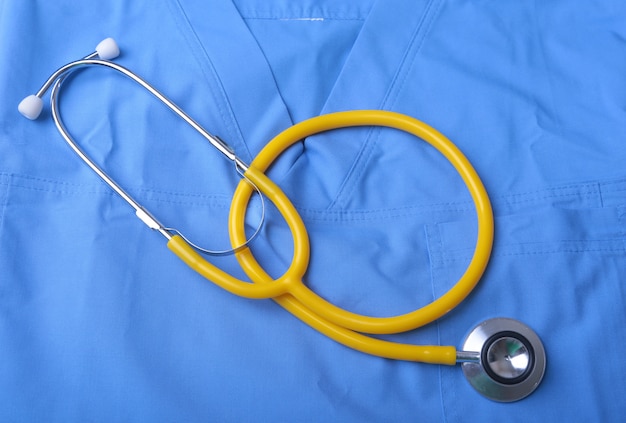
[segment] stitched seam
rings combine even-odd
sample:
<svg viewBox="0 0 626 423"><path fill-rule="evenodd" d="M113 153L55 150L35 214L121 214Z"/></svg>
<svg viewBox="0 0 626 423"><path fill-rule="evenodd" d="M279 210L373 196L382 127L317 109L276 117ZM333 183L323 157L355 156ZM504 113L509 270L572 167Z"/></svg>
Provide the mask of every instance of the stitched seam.
<svg viewBox="0 0 626 423"><path fill-rule="evenodd" d="M565 196L569 196L579 194L593 194L597 193L597 185L592 183L583 183L579 184L573 184L564 186L549 188L537 191L526 191L520 193L508 194L499 198L510 198L518 197L534 195L538 192L546 191L550 192L567 191L573 191L570 193L560 194L554 195L554 197ZM587 190L583 192L577 192L584 188ZM544 198L553 197L552 195L549 195ZM522 203L528 200L521 200Z"/></svg>
<svg viewBox="0 0 626 423"><path fill-rule="evenodd" d="M391 82L390 87L382 101L381 109L385 109L388 106L392 106L394 101L388 102L394 92L396 98L405 82L411 67L421 48L439 7L433 10L433 5L437 0L431 0L428 4L412 36L408 47L405 51L397 71ZM367 165L371 160L373 152L380 139L381 129L370 132L366 138L364 147L362 148L335 198L329 206L329 208L344 207L347 201L353 197L355 191L367 169ZM409 65L406 65L409 55L413 56Z"/></svg>
<svg viewBox="0 0 626 423"><path fill-rule="evenodd" d="M23 176L19 175L12 178L10 185L17 188L38 192L45 192L63 195L103 195L115 197L118 196L104 184L100 187L90 184L74 184L67 182L61 182L35 177ZM224 195L210 195L191 193L181 193L159 190L141 188L131 189L126 190L136 197L144 201L152 201L162 203L196 206L206 206L210 204L212 207L223 208L230 207L231 197ZM26 183L29 181L52 185L45 187ZM178 197L176 198L165 198L160 196ZM20 184L20 179L24 182Z"/></svg>
<svg viewBox="0 0 626 423"><path fill-rule="evenodd" d="M273 11L269 9L259 9L241 8L237 7L242 18L247 19L266 19L283 20L302 19L304 20L320 18L332 20L352 20L356 21L365 19L369 13L371 7L366 10L330 10L321 7L301 8L298 10L277 10Z"/></svg>
<svg viewBox="0 0 626 423"><path fill-rule="evenodd" d="M205 197L198 196L207 201L178 200L146 196L139 193L135 197L144 201L148 201L178 205L197 206L205 206L209 205L214 208L226 209L230 207L230 199L226 197L211 196ZM44 192L63 195L80 195L91 194L104 195L117 198L117 194L114 192L106 189L98 190L73 191L49 189L17 184L13 183L12 186L14 187L36 192ZM129 190L129 192L133 192L133 190Z"/></svg>
<svg viewBox="0 0 626 423"><path fill-rule="evenodd" d="M603 183L602 182L598 183L599 188L603 206L623 206L626 202L626 198L621 197L622 193L626 193L626 181L622 180Z"/></svg>
<svg viewBox="0 0 626 423"><path fill-rule="evenodd" d="M23 188L44 191L68 193L113 193L104 183L99 190L96 184L85 184L62 181L26 175L5 175L8 176L14 176L13 180L16 181L22 180L51 185L67 187L67 189L56 189L40 188L33 185L23 184L16 182L11 183L11 185ZM185 197L206 198L230 198L229 196L223 195L216 195L193 193L185 193L149 188L131 188L132 191ZM4 175L0 172L0 176Z"/></svg>
<svg viewBox="0 0 626 423"><path fill-rule="evenodd" d="M11 176L4 174L0 174L0 186L5 188L0 190L0 239L3 231L4 218L8 202L9 195L9 191L11 186L10 182Z"/></svg>
<svg viewBox="0 0 626 423"><path fill-rule="evenodd" d="M438 0L432 0L427 7L427 10L420 25L420 29L411 43L413 46L419 34L419 39L414 51L412 45L409 51L413 53L410 62L406 68L403 63L402 71L402 75L398 82L394 80L392 85L385 100L384 105L393 108L402 89L414 65L419 53L432 26L441 8L442 2ZM421 27L426 28L421 32ZM406 55L403 61L404 62L406 59Z"/></svg>
<svg viewBox="0 0 626 423"><path fill-rule="evenodd" d="M556 129L561 137L563 137L563 127L562 120L558 113L559 109L555 100L555 91L554 82L555 78L553 72L551 72L552 68L548 66L548 59L549 55L547 54L544 39L540 31L541 26L538 23L538 13L532 13L534 30L535 40L539 45L539 49L541 56L542 64L544 68L546 77L545 78L548 86L550 114L547 118L554 121ZM537 12L537 2L533 0L532 5L535 12Z"/></svg>
<svg viewBox="0 0 626 423"><path fill-rule="evenodd" d="M549 254L570 254L593 253L608 253L623 254L626 250L626 245L625 247L589 248L567 248L535 249L526 251L512 252L494 252L491 257L507 257L530 256ZM453 263L458 262L466 262L471 256L471 251L468 250L464 252L457 250L453 256L442 256L437 260L437 264ZM512 244L514 245L504 246L504 248L513 248L523 246L525 244ZM613 242L618 242L618 240L614 240Z"/></svg>
<svg viewBox="0 0 626 423"><path fill-rule="evenodd" d="M411 217L417 214L424 214L441 212L450 213L463 213L475 210L472 200L460 202L447 202L383 209L373 209L352 211L334 210L306 209L296 206L300 213L312 219L327 221L362 221L383 218ZM599 194L592 185L586 184L579 186L588 188L583 191L575 191L573 186L565 188L557 188L519 194L513 194L490 199L493 205L503 207L518 205L527 205L551 199L562 200L569 198L574 199L596 199ZM571 192L558 192L567 190Z"/></svg>
<svg viewBox="0 0 626 423"><path fill-rule="evenodd" d="M230 202L225 199L220 200L220 198L207 198L207 201L193 201L177 200L149 197L138 195L133 196L144 201L177 205L194 206L205 206L209 205L213 208L226 209L230 208ZM87 194L93 194L104 195L117 198L117 194L111 191L101 190L103 191L85 191L81 192L75 191L71 191L51 190L40 188L26 186L22 186L18 184L13 184L12 187L38 192L45 192L53 194L68 195L77 196Z"/></svg>
<svg viewBox="0 0 626 423"><path fill-rule="evenodd" d="M535 191L527 191L520 193L509 194L493 198L492 201L505 201L515 204L521 204L541 200L556 198L578 197L598 194L596 189L597 184L589 183L584 183L580 184L572 184L564 186L548 188ZM76 183L28 175L11 175L4 173L0 173L0 176L12 176L17 179L34 181L46 184L62 185L69 187L93 187L93 184ZM471 199L466 201L431 203L421 206L410 206L387 209L371 209L363 211L376 213L388 210L400 210L417 208L444 207L459 205L472 205ZM171 195L198 196L205 197L206 195L201 194L181 193L170 191L149 188L141 188L140 190L148 192L156 192ZM334 211L330 211L319 209L302 209L302 210L321 213L351 213L338 210ZM509 198L518 198L520 197L530 197L525 199L511 200ZM615 190L609 192L617 192L626 191L626 189ZM460 210L473 209L473 207L464 207ZM610 182L606 184L618 184ZM546 194L538 195L542 193Z"/></svg>
<svg viewBox="0 0 626 423"><path fill-rule="evenodd" d="M352 211L297 208L300 213L309 220L333 222L350 221L366 221L379 219L408 218L419 214L440 213L457 214L473 212L474 208L472 201L468 200L460 202L446 202L391 208L384 208ZM526 205L552 199L556 200L597 198L597 184L586 183L579 185L571 185L521 193L511 194L491 199L495 207L509 207L515 205ZM11 185L24 189L68 195L77 194L115 194L103 185L99 187L94 184L83 184L25 175L9 175L0 173L0 176L11 177ZM142 198L165 203L195 205L205 205L209 202L230 204L230 196L193 193L185 193L149 188L132 188L128 190L139 194ZM53 185L50 187L41 187L36 184ZM175 197L178 199L164 198L158 196Z"/></svg>
<svg viewBox="0 0 626 423"><path fill-rule="evenodd" d="M213 88L210 90L214 97L215 102L218 108L220 116L227 130L232 135L231 144L235 139L241 148L242 147L246 154L248 159L252 157L244 138L223 84L215 68L207 51L201 41L199 36L192 25L184 8L179 0L174 0L178 6L177 10L185 22L188 30L193 35L194 43L188 38L187 33L181 26L175 18L174 20L175 24L186 41L193 56L198 64L201 71L210 87L217 87L218 95ZM195 53L196 49L200 49L204 57L202 58ZM176 12L169 1L168 4L173 13ZM209 70L210 76L206 71L207 66ZM241 151L237 146L236 151ZM214 84L210 83L214 80Z"/></svg>
<svg viewBox="0 0 626 423"><path fill-rule="evenodd" d="M290 21L309 21L322 20L345 21L364 21L367 15L363 16L359 15L351 16L337 12L320 11L320 13L315 12L307 13L298 13L288 14L274 13L267 11L261 11L257 12L248 10L239 10L242 18L248 20L267 20Z"/></svg>
<svg viewBox="0 0 626 423"><path fill-rule="evenodd" d="M244 20L266 20L289 21L325 21L329 20L336 21L352 21L356 22L365 20L365 18L353 18L331 17L326 16L304 17L250 17L241 15Z"/></svg>
<svg viewBox="0 0 626 423"><path fill-rule="evenodd" d="M626 181L624 180L617 180L619 181L608 182L604 183L600 182L600 186L601 186L603 192L610 193L615 193L626 192ZM613 188L616 186L618 188Z"/></svg>
<svg viewBox="0 0 626 423"><path fill-rule="evenodd" d="M424 232L426 243L426 249L428 256L430 280L431 297L433 301L437 298L435 286L436 280L438 280L437 273L441 272L441 266L435 266L434 264L438 262L437 258L440 256L443 250L442 239L439 225L424 225ZM438 382L442 414L445 419L446 413L446 408L443 399L445 395L443 381L443 377L441 368L438 373L439 383ZM440 346L441 344L441 327L438 320L435 323L436 327L437 341Z"/></svg>

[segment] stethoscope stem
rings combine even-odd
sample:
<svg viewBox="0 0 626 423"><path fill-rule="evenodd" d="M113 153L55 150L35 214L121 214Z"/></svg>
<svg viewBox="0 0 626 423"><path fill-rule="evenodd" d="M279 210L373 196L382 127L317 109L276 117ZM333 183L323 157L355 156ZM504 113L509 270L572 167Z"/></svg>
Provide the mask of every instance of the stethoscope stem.
<svg viewBox="0 0 626 423"><path fill-rule="evenodd" d="M466 363L480 363L481 357L481 353L479 352L463 351L457 351L456 354L456 362L457 364Z"/></svg>

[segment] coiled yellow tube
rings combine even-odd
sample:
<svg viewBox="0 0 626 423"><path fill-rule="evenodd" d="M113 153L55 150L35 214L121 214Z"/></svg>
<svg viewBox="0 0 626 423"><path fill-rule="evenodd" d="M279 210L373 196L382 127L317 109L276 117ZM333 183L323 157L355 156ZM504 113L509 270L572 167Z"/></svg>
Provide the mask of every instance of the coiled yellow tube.
<svg viewBox="0 0 626 423"><path fill-rule="evenodd" d="M190 248L180 237L174 236L167 245L191 267L222 287L238 295L253 298L273 298L282 306L303 321L336 341L363 352L388 358L451 365L456 363L456 348L451 346L417 346L380 340L363 334L389 334L411 330L436 320L457 306L471 291L481 278L490 256L493 240L493 217L489 198L479 177L469 162L456 146L436 130L420 121L405 115L388 111L364 110L327 114L304 121L285 130L268 143L251 164L246 175L277 208L285 219L292 233L295 252L290 266L281 277L275 280L266 273L248 248L238 251L235 256L253 284L236 279L207 262ZM350 312L328 302L306 287L302 281L309 263L309 241L305 226L296 210L282 191L264 173L278 156L291 145L308 136L325 131L352 126L384 126L406 131L428 142L444 155L459 173L469 190L476 208L478 223L478 235L473 257L468 267L457 283L445 294L422 308L402 315L390 317L371 317ZM229 218L231 241L234 246L245 243L244 217L253 189L249 183L242 179L235 192Z"/></svg>

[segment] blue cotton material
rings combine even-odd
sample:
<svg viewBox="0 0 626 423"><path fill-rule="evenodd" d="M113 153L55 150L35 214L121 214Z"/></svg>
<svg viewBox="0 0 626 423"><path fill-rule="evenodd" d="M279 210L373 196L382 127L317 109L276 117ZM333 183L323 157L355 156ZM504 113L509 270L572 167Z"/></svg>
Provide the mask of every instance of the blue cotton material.
<svg viewBox="0 0 626 423"><path fill-rule="evenodd" d="M360 0L274 0L36 1L0 0L0 421L86 422L429 421L621 421L626 413L626 291L624 283L626 272L626 3L620 0L575 1ZM408 114L438 128L462 150L480 175L493 202L496 228L493 255L479 286L456 310L422 329L383 338L407 343L458 346L472 327L493 316L519 319L535 330L544 342L548 360L544 381L530 397L508 405L481 398L466 382L460 368L386 360L349 349L312 330L271 301L241 299L204 280L168 251L163 238L142 226L129 207L73 154L55 130L47 101L41 118L31 123L16 112L19 101L36 90L57 67L88 54L105 37L115 37L123 54L115 61L137 72L250 162L270 139L296 122L324 113L357 109L384 109ZM468 191L447 161L423 141L395 130L356 127L308 137L285 153L269 171L298 209L310 233L312 256L305 282L320 295L348 310L375 316L398 315L422 306L445 293L458 279L471 259L476 235L476 216ZM150 95L114 71L98 68L76 73L62 90L61 109L69 130L100 165L166 225L175 226L199 244L215 249L228 248L227 219L231 196L239 178L232 165ZM254 254L271 275L279 276L291 262L292 239L279 214L270 207L266 226L253 245ZM209 260L241 278L243 273L232 256ZM259 212L257 202L250 209L250 226Z"/></svg>

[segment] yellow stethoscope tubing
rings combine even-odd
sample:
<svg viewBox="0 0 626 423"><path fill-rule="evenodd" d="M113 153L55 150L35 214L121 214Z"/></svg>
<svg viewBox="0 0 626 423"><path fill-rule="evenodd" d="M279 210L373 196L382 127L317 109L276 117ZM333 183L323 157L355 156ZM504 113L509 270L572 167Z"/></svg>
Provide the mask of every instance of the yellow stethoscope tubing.
<svg viewBox="0 0 626 423"><path fill-rule="evenodd" d="M109 61L92 59L100 54L98 50L81 60L72 62L56 71L35 95L30 95L20 103L18 108L28 119L36 119L41 111L41 96L54 84L51 96L53 118L61 134L78 155L117 193L134 208L138 217L149 227L158 231L168 239L168 247L193 269L223 288L237 295L252 298L272 298L302 320L333 339L363 352L389 358L447 364L456 364L456 351L454 347L406 345L372 338L357 332L392 333L408 330L431 321L446 313L466 297L481 277L489 257L493 235L493 220L488 198L480 180L472 167L459 150L440 133L415 119L396 113L380 111L357 111L328 114L298 124L280 134L265 147L250 167L245 166L223 142L210 135L174 104L143 80L126 69ZM462 176L470 191L477 209L479 230L475 253L469 266L459 282L446 294L423 308L400 316L380 318L359 315L339 308L323 299L307 288L302 281L309 262L309 243L307 231L296 209L285 195L264 173L274 160L290 145L312 134L350 126L387 126L407 131L429 142L449 159ZM294 251L292 262L283 276L273 280L257 262L249 249L241 249L236 255L242 267L254 283L244 282L223 271L205 260L178 234L174 235L126 193L79 148L65 129L60 116L56 110L58 90L67 73L77 67L92 65L108 66L131 78L148 90L197 130L218 149L245 171L249 181L239 184L233 199L229 221L229 232L236 251L248 242L245 238L244 217L252 191L249 182L254 183L276 206L288 224L293 235Z"/></svg>
<svg viewBox="0 0 626 423"><path fill-rule="evenodd" d="M268 143L251 164L245 175L277 206L293 234L294 253L291 265L281 277L275 280L260 266L248 248L235 253L240 265L254 284L238 280L207 262L180 238L174 236L167 245L195 270L233 293L253 298L273 297L283 307L314 328L335 340L360 351L388 358L444 364L456 364L456 348L446 346L420 346L395 343L372 338L357 332L376 333L397 333L425 325L443 316L466 298L481 278L490 256L493 240L493 214L487 193L478 175L460 150L441 133L420 121L398 113L383 111L364 110L334 113L313 118L290 127ZM301 282L308 266L309 246L306 229L297 211L285 195L264 173L278 156L289 146L313 134L351 126L384 126L406 131L428 142L445 156L459 173L469 190L476 208L478 224L478 232L474 255L464 274L448 292L424 307L406 314L390 317L373 317L356 314L340 308L321 298ZM245 238L244 222L245 212L253 191L249 183L242 181L237 188L233 198L229 220L229 228L233 245L240 245ZM266 287L266 290L251 287Z"/></svg>
<svg viewBox="0 0 626 423"><path fill-rule="evenodd" d="M291 265L281 278L272 279L263 271L255 260L252 261L260 271L253 274L252 269L245 269L251 280L259 283L250 283L239 279L227 273L206 260L180 236L174 234L168 242L167 246L189 266L203 276L219 286L232 293L244 297L257 299L270 298L275 298L290 291L295 284L299 284L308 267L310 252L308 233L296 209L279 187L275 184L263 173L255 169L249 168L247 172L254 179L249 179L266 197L272 201L285 219L292 233L294 250ZM241 212L245 213L248 201L244 201ZM267 284L267 277L272 283ZM235 232L231 232L231 240ZM232 216L229 220L229 226Z"/></svg>
<svg viewBox="0 0 626 423"><path fill-rule="evenodd" d="M391 359L437 364L455 365L456 361L456 348L451 346L423 346L404 344L376 339L351 330L329 321L312 311L286 291L299 282L306 271L309 252L308 235L305 227L295 210L285 211L294 208L283 192L263 173L253 168L249 168L251 179L264 194L273 201L286 220L291 229L294 240L294 253L292 264L282 277L274 280L252 259L254 264L246 269L248 276L257 283L251 284L240 280L223 271L207 261L190 246L182 237L175 235L168 242L168 248L172 251L190 267L206 278L232 293L250 298L259 298L270 297L285 309L316 330L339 343L368 354ZM252 287L262 287L271 289L260 290ZM282 292L277 296L273 296L274 292Z"/></svg>

